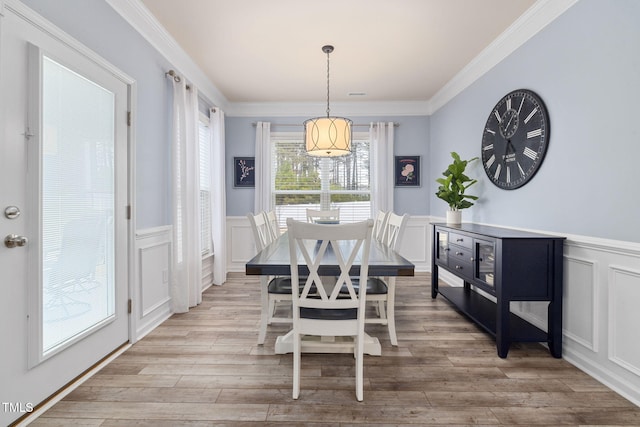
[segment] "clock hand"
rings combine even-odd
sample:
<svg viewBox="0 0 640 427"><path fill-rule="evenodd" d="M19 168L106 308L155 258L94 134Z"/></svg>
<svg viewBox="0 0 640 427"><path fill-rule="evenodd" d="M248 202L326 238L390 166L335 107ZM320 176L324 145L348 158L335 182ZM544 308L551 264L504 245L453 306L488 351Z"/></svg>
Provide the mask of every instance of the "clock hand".
<svg viewBox="0 0 640 427"><path fill-rule="evenodd" d="M513 113L512 115L511 113L511 117L510 117L508 122L505 128L506 129L508 129L511 122L514 117Z"/></svg>

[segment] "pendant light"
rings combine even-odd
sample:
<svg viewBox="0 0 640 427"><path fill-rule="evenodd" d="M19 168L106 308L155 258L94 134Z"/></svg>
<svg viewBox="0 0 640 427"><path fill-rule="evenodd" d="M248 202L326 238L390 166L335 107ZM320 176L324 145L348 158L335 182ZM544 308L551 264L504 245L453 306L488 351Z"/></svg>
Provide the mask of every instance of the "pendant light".
<svg viewBox="0 0 640 427"><path fill-rule="evenodd" d="M322 51L327 54L327 116L308 119L303 123L304 129L304 138L307 154L311 156L322 157L332 157L345 156L351 154L352 128L352 121L346 118L330 116L329 95L329 55L335 48L330 45L326 45L322 47Z"/></svg>

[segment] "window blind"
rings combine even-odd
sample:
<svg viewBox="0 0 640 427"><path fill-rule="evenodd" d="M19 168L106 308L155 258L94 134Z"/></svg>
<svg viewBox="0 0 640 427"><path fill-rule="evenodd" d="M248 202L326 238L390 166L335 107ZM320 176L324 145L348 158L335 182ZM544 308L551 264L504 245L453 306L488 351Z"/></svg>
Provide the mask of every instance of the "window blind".
<svg viewBox="0 0 640 427"><path fill-rule="evenodd" d="M210 128L204 122L199 122L199 157L200 179L200 222L201 250L203 256L211 253L212 249L211 224L212 224L211 209L211 157L210 134Z"/></svg>

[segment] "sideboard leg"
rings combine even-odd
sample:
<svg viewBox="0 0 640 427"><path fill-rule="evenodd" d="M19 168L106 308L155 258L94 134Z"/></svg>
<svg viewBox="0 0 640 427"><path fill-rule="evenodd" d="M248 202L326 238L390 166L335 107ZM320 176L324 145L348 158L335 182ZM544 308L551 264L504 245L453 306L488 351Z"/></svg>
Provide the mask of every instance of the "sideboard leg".
<svg viewBox="0 0 640 427"><path fill-rule="evenodd" d="M432 264L431 283L431 293L432 299L436 299L438 292L438 267L434 264Z"/></svg>
<svg viewBox="0 0 640 427"><path fill-rule="evenodd" d="M553 301L549 303L548 312L548 344L551 355L556 358L562 358L562 306L553 302Z"/></svg>
<svg viewBox="0 0 640 427"><path fill-rule="evenodd" d="M496 306L497 311L496 314L497 317L496 338L497 353L500 358L506 358L510 344L510 301L502 299Z"/></svg>

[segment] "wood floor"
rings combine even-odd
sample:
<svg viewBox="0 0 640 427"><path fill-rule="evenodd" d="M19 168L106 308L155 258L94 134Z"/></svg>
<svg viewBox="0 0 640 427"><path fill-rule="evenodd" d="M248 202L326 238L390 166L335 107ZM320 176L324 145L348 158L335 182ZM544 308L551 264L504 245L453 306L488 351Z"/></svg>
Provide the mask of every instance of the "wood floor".
<svg viewBox="0 0 640 427"><path fill-rule="evenodd" d="M236 274L223 287L213 287L205 292L203 303L186 314L175 315L36 420L34 426L164 426L285 425L341 426L360 425L438 425L442 426L497 425L559 426L564 425L611 425L640 426L640 409L562 359L555 359L539 344L512 345L507 359L497 358L494 340L452 309L441 297L431 300L427 274L398 279L397 306L398 347L391 347L384 326L372 325L366 330L380 339L384 351L381 357L365 356L365 401L356 402L353 357L345 354L303 355L300 400L291 399L292 355L273 355L275 338L289 329L286 325L270 327L264 347L256 344L259 319L259 283L257 278Z"/></svg>

